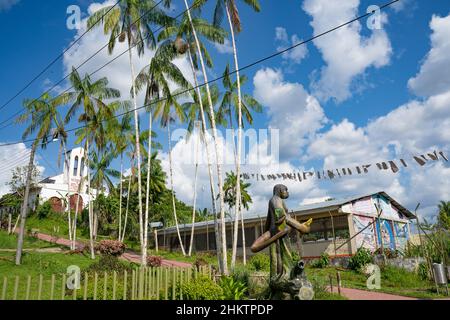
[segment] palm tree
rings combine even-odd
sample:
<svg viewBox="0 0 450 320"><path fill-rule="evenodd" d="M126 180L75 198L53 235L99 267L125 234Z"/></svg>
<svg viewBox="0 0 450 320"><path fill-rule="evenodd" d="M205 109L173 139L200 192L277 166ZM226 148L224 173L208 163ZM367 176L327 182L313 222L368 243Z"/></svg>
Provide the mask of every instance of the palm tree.
<svg viewBox="0 0 450 320"><path fill-rule="evenodd" d="M165 41L159 46L151 60L149 65L143 68L136 78L135 85L138 92L146 85L145 104L149 113L149 130L152 131L152 105L153 99L159 100L161 94L165 97L170 95L169 81L183 88L189 88L190 85L179 68L171 61L178 56L178 52L174 50L175 44L171 41ZM146 202L144 224L144 235L148 234L149 195L150 189L150 175L147 175L146 194ZM146 264L146 257L148 236L144 236L143 243L144 248L142 258L142 264ZM152 157L147 155L147 170L150 170ZM152 141L150 136L149 143L148 155L152 155L151 146Z"/></svg>
<svg viewBox="0 0 450 320"><path fill-rule="evenodd" d="M142 180L138 178L140 174L135 166L137 162L137 158L142 157L147 154L145 143L150 139L150 130L141 131L138 138L139 144L137 148L133 142L136 141L135 131L131 130L127 136L123 137L124 140L128 142L129 146L131 142L131 149L128 153L130 160L131 164L131 173L129 177L128 185L127 202L123 231L121 241L123 242L125 235L127 223L129 202L131 183L132 178L133 178L135 174L138 179L137 191L138 193L138 200L139 198L139 190L143 187L141 186ZM142 215L139 214L138 218L139 222L140 230L140 239L141 247L144 242L143 238L143 229L141 229L142 220ZM156 137L156 135L152 130L151 135L152 138ZM144 256L145 252L141 252L141 257ZM138 119L138 125L140 125L140 119Z"/></svg>
<svg viewBox="0 0 450 320"><path fill-rule="evenodd" d="M59 117L56 106L55 100L51 97L49 93L46 93L37 99L28 99L24 101L25 112L17 119L17 123L22 123L29 122L29 126L25 129L22 138L25 139L36 132L35 139L32 144L27 173L25 190L23 202L21 210L20 221L20 226L16 252L16 257L15 261L16 265L20 265L21 261L26 220L28 212L28 205L32 172L34 165L35 154L39 146L44 149L45 149L48 143L52 141L55 133L54 126L56 126L58 132L61 131L61 123L58 121Z"/></svg>
<svg viewBox="0 0 450 320"><path fill-rule="evenodd" d="M200 96L202 101L199 101L199 96L194 94L194 101L184 103L183 108L187 116L188 124L187 130L190 135L195 129L198 140L196 143L196 161L195 168L194 187L193 204L192 223L190 243L189 251L188 255L190 256L192 252L195 228L195 216L196 198L197 194L196 190L197 186L198 166L198 154L199 142L204 142L208 153L208 144L205 132L203 129L198 128L197 124L204 120L203 105L207 103L206 90L202 87ZM214 182L212 174L211 165L209 161L209 156L207 157L208 163L208 167L210 175L210 183L211 191L213 197L213 207L215 211L215 196L214 189L211 185ZM214 84L211 89L213 103L216 104L219 98L219 88ZM211 117L208 112L209 125L211 122ZM215 222L217 222L217 215L214 213ZM217 240L219 233L216 231L216 240L219 244ZM220 266L221 261L219 256L218 257ZM204 130L205 126L202 126Z"/></svg>
<svg viewBox="0 0 450 320"><path fill-rule="evenodd" d="M173 215L176 228L181 249L183 255L185 256L186 254L184 246L179 229L176 207L175 195L174 191L173 180L172 150L171 143L171 138L170 123L176 120L175 115L180 122L184 122L186 118L182 105L180 105L174 97L174 96L178 95L179 90L176 90L173 95L166 96L165 100L157 103L154 111L154 118L161 117L161 127L166 127L168 132L169 163L170 173L170 184L172 196L172 203Z"/></svg>
<svg viewBox="0 0 450 320"><path fill-rule="evenodd" d="M122 209L123 187L123 155L128 147L127 141L123 137L129 135L132 129L131 120L131 113L127 113L118 121L108 121L109 129L108 127L109 138L112 144L115 151L115 157L120 156L120 171L119 194L119 210L118 233L118 239L119 241L122 231L121 229L122 225Z"/></svg>
<svg viewBox="0 0 450 320"><path fill-rule="evenodd" d="M191 9L188 4L187 0L184 0L189 22L191 28L190 33L192 33L198 58L199 58L203 76L207 94L210 114L211 116L211 125L214 144L216 157L217 172L219 188L220 209L221 231L221 247L222 263L219 265L223 274L228 274L228 269L226 239L225 208L223 190L223 186L222 167L219 160L218 141L216 123L210 89L204 58L202 48L193 20L191 13ZM194 7L198 8L206 2L205 0L194 0ZM207 121L202 121L204 126ZM197 90L197 95L200 96L200 94Z"/></svg>
<svg viewBox="0 0 450 320"><path fill-rule="evenodd" d="M137 102L136 89L134 84L135 78L135 74L133 60L132 48L136 46L139 57L143 55L146 46L152 48L156 47L156 40L150 26L153 24L164 25L170 25L173 20L166 15L163 10L159 9L152 0L125 0L120 2L119 6L113 9L112 6L105 7L95 12L88 20L88 28L92 28L97 24L103 23L104 27L104 33L110 35L109 48L109 54L113 52L117 39L121 42L127 40L131 75L131 79L132 95L134 106L135 146L137 151L136 161L137 165L139 210L140 232L141 246L144 251L143 239L148 237L143 235L144 229L142 218L143 211L142 206L141 177L141 157L139 135L139 120L137 108ZM169 5L166 0L165 5ZM143 250L141 255L144 256ZM142 261L143 265L146 262Z"/></svg>
<svg viewBox="0 0 450 320"><path fill-rule="evenodd" d="M440 201L440 203L438 205L439 212L438 219L439 224L445 229L449 230L450 228L450 201Z"/></svg>
<svg viewBox="0 0 450 320"><path fill-rule="evenodd" d="M249 79L244 75L240 76L240 79L232 82L230 75L229 66L228 63L223 74L223 86L226 90L223 96L218 112L218 122L223 123L227 123L226 117L228 119L229 125L232 131L232 138L236 168L236 172L240 172L240 160L238 160L240 151L236 152L236 147L234 144L233 110L236 117L236 122L242 121L238 125L239 129L244 127L244 118L250 125L254 123L251 111L258 112L258 113L262 112L262 107L260 103L250 95L244 94L242 101L239 94L239 86L245 84ZM232 257L232 267L234 266L237 252L237 239L239 215L241 215L242 235L242 239L245 244L245 235L243 214L240 214L240 208L236 208L237 211L235 215ZM246 264L245 246L243 246L244 258L243 263ZM237 193L240 193L240 187L238 187Z"/></svg>
<svg viewBox="0 0 450 320"><path fill-rule="evenodd" d="M89 198L89 224L90 236L91 258L95 258L93 234L93 214L91 200L91 183L90 174L91 176L89 161L90 143L94 141L100 150L104 148L106 144L106 135L103 124L103 120L109 117L113 117L115 112L121 104L120 103L107 105L103 102L106 99L120 98L120 93L118 90L108 87L108 82L107 78L101 78L93 83L88 74L82 79L77 71L74 67L70 76L70 81L75 91L65 93L56 99L59 104L66 104L71 103L65 119L66 123L70 122L73 116L82 108L82 113L79 118L79 121L85 124L85 128L77 134L82 137L78 142L84 141L85 160L87 163L87 182ZM76 232L72 240L75 246ZM82 182L80 182L78 190L80 193ZM75 215L77 216L77 209Z"/></svg>

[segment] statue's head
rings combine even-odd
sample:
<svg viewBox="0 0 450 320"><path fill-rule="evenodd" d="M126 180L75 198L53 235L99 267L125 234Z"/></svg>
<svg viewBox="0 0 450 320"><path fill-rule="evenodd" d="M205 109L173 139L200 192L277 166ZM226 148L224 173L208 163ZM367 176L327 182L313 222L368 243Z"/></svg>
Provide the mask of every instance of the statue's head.
<svg viewBox="0 0 450 320"><path fill-rule="evenodd" d="M287 199L289 196L288 189L285 185L279 184L274 186L273 194L280 197L282 199Z"/></svg>

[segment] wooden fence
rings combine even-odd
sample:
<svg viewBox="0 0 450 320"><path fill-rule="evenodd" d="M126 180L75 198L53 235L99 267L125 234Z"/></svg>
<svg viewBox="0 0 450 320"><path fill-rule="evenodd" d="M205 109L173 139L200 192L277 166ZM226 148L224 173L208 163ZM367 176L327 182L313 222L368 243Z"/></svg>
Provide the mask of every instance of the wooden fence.
<svg viewBox="0 0 450 320"><path fill-rule="evenodd" d="M4 276L0 296L0 300L183 300L183 284L202 275L214 279L211 266L203 266L198 269L194 268L156 267L137 268L130 271L93 273L81 273L78 289L70 289L67 283L69 279L67 274L52 275L45 277L41 275L34 278L30 276Z"/></svg>

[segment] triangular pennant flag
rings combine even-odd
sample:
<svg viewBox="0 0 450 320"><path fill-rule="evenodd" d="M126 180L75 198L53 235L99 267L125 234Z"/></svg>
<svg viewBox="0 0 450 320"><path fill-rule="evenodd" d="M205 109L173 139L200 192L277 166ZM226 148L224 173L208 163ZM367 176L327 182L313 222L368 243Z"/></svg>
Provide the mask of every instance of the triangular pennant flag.
<svg viewBox="0 0 450 320"><path fill-rule="evenodd" d="M432 152L434 153L429 153L427 154L430 159L434 161L437 161L438 160L438 156L436 151Z"/></svg>
<svg viewBox="0 0 450 320"><path fill-rule="evenodd" d="M394 161L389 161L390 166L392 171L395 173L399 171L399 169L395 163Z"/></svg>
<svg viewBox="0 0 450 320"><path fill-rule="evenodd" d="M444 155L442 151L439 151L439 153L444 160L448 162L449 161L447 157Z"/></svg>
<svg viewBox="0 0 450 320"><path fill-rule="evenodd" d="M360 167L358 166L356 166L356 169L359 175L360 174L362 173Z"/></svg>
<svg viewBox="0 0 450 320"><path fill-rule="evenodd" d="M336 178L335 177L335 175L333 171L331 170L327 170L328 175L330 179Z"/></svg>
<svg viewBox="0 0 450 320"><path fill-rule="evenodd" d="M400 161L404 167L408 167L404 159L400 159Z"/></svg>
<svg viewBox="0 0 450 320"><path fill-rule="evenodd" d="M368 168L372 167L371 166L371 164L366 164L368 165L364 165L362 166L364 173L368 173Z"/></svg>
<svg viewBox="0 0 450 320"><path fill-rule="evenodd" d="M425 161L420 158L416 156L413 157L416 162L421 166L424 166L425 165Z"/></svg>

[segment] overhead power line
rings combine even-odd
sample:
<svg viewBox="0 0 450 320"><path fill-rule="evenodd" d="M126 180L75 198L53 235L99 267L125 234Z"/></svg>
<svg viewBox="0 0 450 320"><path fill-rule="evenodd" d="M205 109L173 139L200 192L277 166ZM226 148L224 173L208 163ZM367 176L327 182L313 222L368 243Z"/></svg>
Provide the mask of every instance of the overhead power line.
<svg viewBox="0 0 450 320"><path fill-rule="evenodd" d="M41 71L33 78L21 89L19 91L3 104L0 106L0 110L1 110L5 107L22 93L35 81L42 75L61 58L69 50L85 36L95 25L93 27L89 28L82 34L73 42L72 42L68 48L67 48L60 54L55 58ZM97 22L98 22L120 3L121 0L119 0L103 15L102 16Z"/></svg>
<svg viewBox="0 0 450 320"><path fill-rule="evenodd" d="M109 45L109 42L104 45L75 68L77 70L83 66ZM74 71L70 72L42 94L41 96L45 94L49 93L64 81L70 77L73 72ZM139 21L153 10L165 0L161 0L148 10L132 23L133 25ZM0 126L12 120L21 113L24 108L23 107L6 119L0 122ZM97 22L82 35L85 35L89 31L93 29L97 23L121 1L120 0L101 17ZM130 48L134 48L138 44L146 40L151 35L149 35L135 44ZM0 130L1 130L15 123L12 122L1 127ZM112 60L104 66L104 67L114 61L119 57L125 53L123 53ZM63 94L73 88L73 86L71 86L58 96ZM74 45L74 43L60 55L60 57L64 55L67 50ZM116 39L121 35L119 34L113 39ZM31 103L32 103L39 99L34 99ZM0 111L5 105L0 107ZM80 37L75 41L79 41ZM10 99L9 103L14 99ZM21 92L16 95L17 97Z"/></svg>
<svg viewBox="0 0 450 320"><path fill-rule="evenodd" d="M170 97L182 96L189 92L197 89L204 86L218 81L224 78L229 75L232 75L239 71L239 72L250 68L256 65L273 58L281 55L300 46L312 41L318 38L326 35L334 31L344 27L352 23L365 18L375 13L375 11L372 11L357 17L319 34L316 35L308 39L291 46L285 49L272 54L263 58L257 60L238 69L236 69L216 78L204 83L200 84L196 86L176 93ZM168 97L163 97L135 109L140 110L148 107L154 104L164 101L168 99ZM10 143L0 144L0 147L8 146L23 143L33 142L38 139L30 139ZM68 133L87 127L87 125L83 125L65 131ZM387 7L401 0L395 0L380 6L380 9ZM119 118L134 111L134 109L114 116L113 118Z"/></svg>

